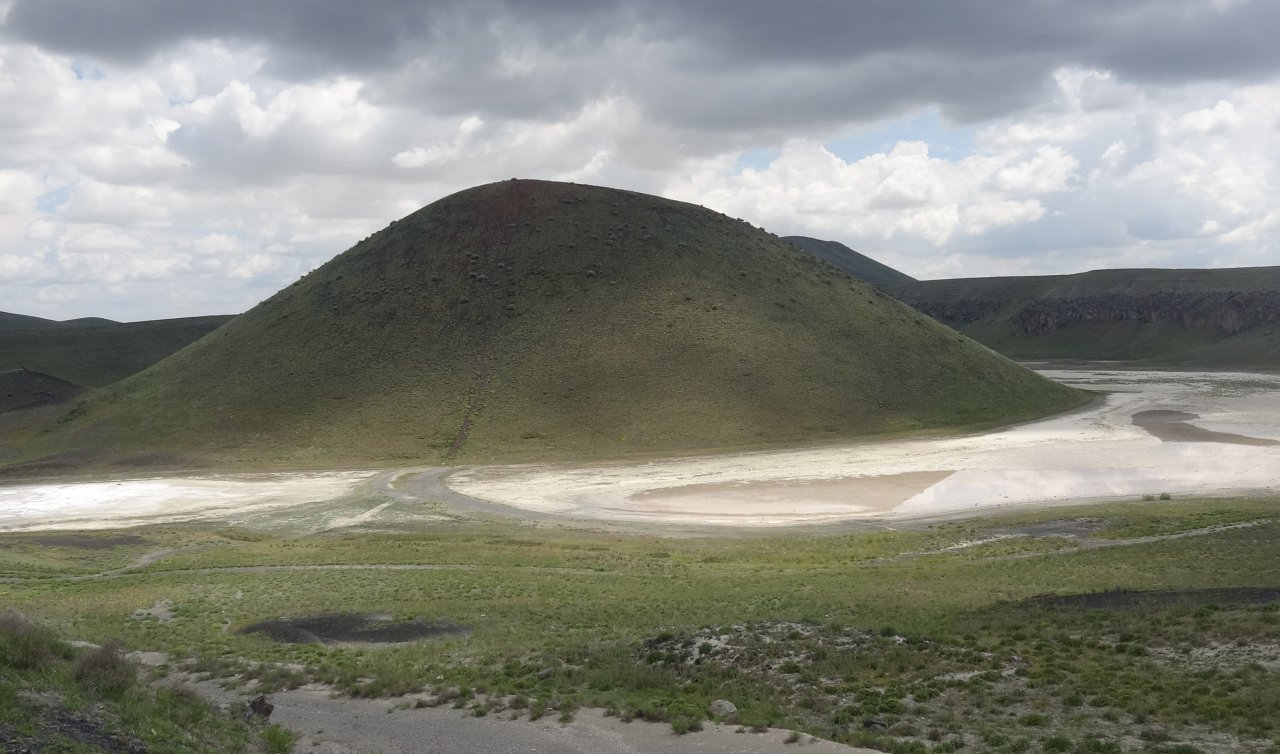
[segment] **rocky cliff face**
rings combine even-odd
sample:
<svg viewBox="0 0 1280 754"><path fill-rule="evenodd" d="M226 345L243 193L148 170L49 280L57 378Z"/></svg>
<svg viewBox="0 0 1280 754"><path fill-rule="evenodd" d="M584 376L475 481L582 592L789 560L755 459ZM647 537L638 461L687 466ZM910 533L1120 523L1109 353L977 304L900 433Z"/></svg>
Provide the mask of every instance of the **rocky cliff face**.
<svg viewBox="0 0 1280 754"><path fill-rule="evenodd" d="M1212 270L1111 270L1059 276L925 281L893 287L892 293L922 312L1008 355L1074 358L1139 358L1165 358L1178 363L1181 349L1204 348L1236 338L1265 339L1227 353L1219 349L1205 359L1223 359L1222 363L1269 363L1277 358L1273 326L1280 322L1280 267Z"/></svg>
<svg viewBox="0 0 1280 754"><path fill-rule="evenodd" d="M1220 292L1200 294L1188 292L1166 292L1137 296L1116 294L1091 297L1038 299L1021 307L1010 317L1020 333L1035 336L1050 333L1076 322L1127 322L1175 324L1187 329L1199 330L1221 336L1231 336L1250 328L1280 322L1280 292Z"/></svg>

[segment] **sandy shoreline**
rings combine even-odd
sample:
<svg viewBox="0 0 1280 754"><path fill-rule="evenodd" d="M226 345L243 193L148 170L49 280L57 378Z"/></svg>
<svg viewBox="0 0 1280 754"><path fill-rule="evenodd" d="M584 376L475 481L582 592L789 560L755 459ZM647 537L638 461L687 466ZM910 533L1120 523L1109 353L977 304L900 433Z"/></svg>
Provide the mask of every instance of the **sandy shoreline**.
<svg viewBox="0 0 1280 754"><path fill-rule="evenodd" d="M980 510L1009 505L1123 498L1162 493L1185 494L1280 490L1280 376L1242 373L1124 371L1046 371L1060 381L1107 392L1106 399L1088 410L987 434L965 437L868 443L832 448L764 452L589 467L562 465L478 468L450 476L448 485L459 493L523 509L603 521L663 521L741 526L797 524L837 520L902 518ZM1151 415L1136 424L1134 417L1147 411L1182 412Z"/></svg>
<svg viewBox="0 0 1280 754"><path fill-rule="evenodd" d="M0 531L40 529L96 529L162 521L168 522L220 517L236 511L298 505L335 498L349 493L376 473L367 471L313 473L233 474L178 478L173 477L56 484L27 484L0 486Z"/></svg>
<svg viewBox="0 0 1280 754"><path fill-rule="evenodd" d="M0 486L0 530L101 528L202 519L224 519L239 514L339 500L360 490L369 504L329 518L322 529L371 523L391 504L444 501L463 515L500 512L516 516L571 519L584 523L762 527L853 521L886 521L979 512L1003 506L1132 499L1162 493L1189 495L1280 490L1280 376L1237 372L1067 371L1045 371L1062 382L1105 392L1105 399L1081 411L981 435L862 443L833 447L741 453L612 464L495 466L460 469L239 474Z"/></svg>

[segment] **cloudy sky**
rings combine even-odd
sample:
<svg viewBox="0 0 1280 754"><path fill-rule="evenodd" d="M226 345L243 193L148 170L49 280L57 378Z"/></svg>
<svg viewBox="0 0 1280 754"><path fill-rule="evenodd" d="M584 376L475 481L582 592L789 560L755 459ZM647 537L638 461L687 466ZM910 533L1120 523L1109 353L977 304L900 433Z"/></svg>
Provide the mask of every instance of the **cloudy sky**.
<svg viewBox="0 0 1280 754"><path fill-rule="evenodd" d="M0 0L0 309L60 319L93 315L128 320L242 311L388 222L458 189L515 176L568 180L640 190L699 203L777 232L835 239L920 278L1070 272L1102 267L1280 265L1280 4L1270 0L796 0L460 0L456 2L316 0Z"/></svg>

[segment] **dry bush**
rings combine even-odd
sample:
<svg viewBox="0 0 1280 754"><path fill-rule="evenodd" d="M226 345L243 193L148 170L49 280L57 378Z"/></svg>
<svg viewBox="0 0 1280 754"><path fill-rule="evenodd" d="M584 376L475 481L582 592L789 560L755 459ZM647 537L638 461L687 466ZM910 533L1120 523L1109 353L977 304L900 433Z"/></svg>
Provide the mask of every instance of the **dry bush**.
<svg viewBox="0 0 1280 754"><path fill-rule="evenodd" d="M81 657L74 670L74 678L83 686L104 695L117 695L122 693L136 682L136 667L126 656L119 642L110 642L90 651Z"/></svg>
<svg viewBox="0 0 1280 754"><path fill-rule="evenodd" d="M60 641L52 630L15 612L0 613L0 667L11 667L18 670L38 668L49 664L57 659L67 659L70 655L70 649L66 644Z"/></svg>

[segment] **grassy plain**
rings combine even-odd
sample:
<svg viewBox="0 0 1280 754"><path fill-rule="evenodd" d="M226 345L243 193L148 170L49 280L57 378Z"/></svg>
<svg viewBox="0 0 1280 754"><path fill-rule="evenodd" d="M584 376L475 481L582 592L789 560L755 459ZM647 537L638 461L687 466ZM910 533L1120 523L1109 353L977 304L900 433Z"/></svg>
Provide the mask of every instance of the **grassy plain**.
<svg viewBox="0 0 1280 754"><path fill-rule="evenodd" d="M609 708L624 717L666 721L679 731L697 729L711 699L731 699L743 726L773 724L893 752L1280 752L1280 502L1272 498L1142 502L1025 512L890 531L798 531L699 537L656 537L456 518L439 508L397 502L360 528L317 533L298 515L245 527L176 526L74 535L60 532L0 535L0 602L48 622L65 636L169 653L174 663L262 691L319 680L358 697L420 693L418 704L452 704L473 714L564 715L583 705ZM339 611L458 622L469 634L398 645L281 644L236 630L260 620ZM151 564L130 569L142 554L174 550ZM384 502L350 500L353 511Z"/></svg>

